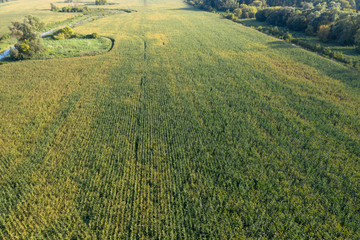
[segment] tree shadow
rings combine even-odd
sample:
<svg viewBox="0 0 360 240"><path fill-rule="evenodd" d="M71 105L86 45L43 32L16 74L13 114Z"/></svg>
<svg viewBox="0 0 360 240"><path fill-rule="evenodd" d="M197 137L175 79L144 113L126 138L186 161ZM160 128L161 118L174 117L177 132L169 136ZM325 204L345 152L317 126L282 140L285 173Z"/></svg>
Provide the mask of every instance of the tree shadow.
<svg viewBox="0 0 360 240"><path fill-rule="evenodd" d="M278 40L280 41L276 41L268 42L267 44L268 46L274 49L292 48L296 48L297 46L290 43L289 43L282 41Z"/></svg>
<svg viewBox="0 0 360 240"><path fill-rule="evenodd" d="M279 52L284 53L284 56L288 56L292 59L301 63L309 66L329 77L340 81L356 92L360 92L360 72L351 67L345 65L345 64L332 59L327 58L318 54L318 53L306 49L296 45L278 40L280 41L273 41L266 44L273 49L277 49Z"/></svg>
<svg viewBox="0 0 360 240"><path fill-rule="evenodd" d="M176 11L202 11L202 10L192 7L189 7L185 8L179 8L169 9L167 10Z"/></svg>
<svg viewBox="0 0 360 240"><path fill-rule="evenodd" d="M82 2L83 4L88 6L89 5L94 5L99 6L101 5L96 5L95 2ZM102 5L100 6L105 6L110 5L108 6L113 5L119 5L119 3L108 3L104 5Z"/></svg>

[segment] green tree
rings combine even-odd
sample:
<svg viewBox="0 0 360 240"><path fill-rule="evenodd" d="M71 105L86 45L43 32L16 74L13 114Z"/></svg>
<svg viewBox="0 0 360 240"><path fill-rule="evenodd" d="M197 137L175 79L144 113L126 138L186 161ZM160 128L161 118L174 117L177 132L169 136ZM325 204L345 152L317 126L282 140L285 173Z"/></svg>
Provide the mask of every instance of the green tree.
<svg viewBox="0 0 360 240"><path fill-rule="evenodd" d="M107 1L108 0L95 0L95 4L98 5L106 5Z"/></svg>
<svg viewBox="0 0 360 240"><path fill-rule="evenodd" d="M360 29L358 30L357 31L354 38L356 39L354 41L358 51L360 51Z"/></svg>
<svg viewBox="0 0 360 240"><path fill-rule="evenodd" d="M321 25L319 28L318 32L317 34L319 38L322 42L326 42L328 41L328 37L330 32L330 26L328 25Z"/></svg>
<svg viewBox="0 0 360 240"><path fill-rule="evenodd" d="M44 28L44 23L41 22L40 19L29 15L24 18L23 22L13 22L9 28L12 36L16 38L19 41L15 44L15 48L11 50L11 57L15 60L29 59L34 55L44 49L43 42L39 32Z"/></svg>

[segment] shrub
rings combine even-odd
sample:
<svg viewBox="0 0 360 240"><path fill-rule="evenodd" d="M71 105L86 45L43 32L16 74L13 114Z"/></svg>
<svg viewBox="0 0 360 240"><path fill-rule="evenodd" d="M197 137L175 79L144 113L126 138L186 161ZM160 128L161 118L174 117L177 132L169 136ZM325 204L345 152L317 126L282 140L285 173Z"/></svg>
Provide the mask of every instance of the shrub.
<svg viewBox="0 0 360 240"><path fill-rule="evenodd" d="M356 68L359 72L360 70L360 62L356 62L358 63L354 64L355 70Z"/></svg>
<svg viewBox="0 0 360 240"><path fill-rule="evenodd" d="M270 32L271 34L277 36L279 34L279 30L277 26L276 26L272 28L271 27Z"/></svg>
<svg viewBox="0 0 360 240"><path fill-rule="evenodd" d="M53 34L53 38L57 40L62 40L71 38L74 34L74 33L73 29L67 26L67 27L60 29Z"/></svg>
<svg viewBox="0 0 360 240"><path fill-rule="evenodd" d="M245 4L241 4L240 6L241 12L242 10L241 18L255 18L257 12L257 8L253 6L249 6Z"/></svg>
<svg viewBox="0 0 360 240"><path fill-rule="evenodd" d="M238 17L241 17L242 15L242 9L238 8L234 10L234 15Z"/></svg>
<svg viewBox="0 0 360 240"><path fill-rule="evenodd" d="M43 50L44 49L43 44L41 37L37 37L37 38L31 40L31 41L26 39L23 41L19 41L15 44L15 48L10 50L10 55L12 59L17 60L29 59L31 58L37 53Z"/></svg>
<svg viewBox="0 0 360 240"><path fill-rule="evenodd" d="M98 33L93 33L89 35L88 34L88 38L97 39L98 37Z"/></svg>
<svg viewBox="0 0 360 240"><path fill-rule="evenodd" d="M69 7L63 7L61 10L61 12L70 12L71 10L71 8Z"/></svg>
<svg viewBox="0 0 360 240"><path fill-rule="evenodd" d="M331 50L329 47L325 47L323 51L323 54L328 55L330 55L332 51Z"/></svg>
<svg viewBox="0 0 360 240"><path fill-rule="evenodd" d="M331 53L331 56L337 60L343 62L345 62L345 58L343 52L339 51L335 51Z"/></svg>
<svg viewBox="0 0 360 240"><path fill-rule="evenodd" d="M53 38L56 40L63 40L67 38L65 37L64 33L59 33L55 35L53 35Z"/></svg>
<svg viewBox="0 0 360 240"><path fill-rule="evenodd" d="M82 38L85 36L83 35L78 33L74 33L72 36L72 38Z"/></svg>
<svg viewBox="0 0 360 240"><path fill-rule="evenodd" d="M292 33L291 35L289 32L287 32L283 35L283 39L288 42L291 42L293 39Z"/></svg>
<svg viewBox="0 0 360 240"><path fill-rule="evenodd" d="M107 1L108 0L96 0L95 3L95 5L106 5Z"/></svg>
<svg viewBox="0 0 360 240"><path fill-rule="evenodd" d="M30 49L29 41L27 40L26 40L20 45L19 50L21 50L21 52L25 53L29 51Z"/></svg>
<svg viewBox="0 0 360 240"><path fill-rule="evenodd" d="M51 4L51 11L62 12L84 12L89 11L89 9L86 5L84 8L78 7L69 7L71 6L62 7L61 9L57 7L53 4Z"/></svg>

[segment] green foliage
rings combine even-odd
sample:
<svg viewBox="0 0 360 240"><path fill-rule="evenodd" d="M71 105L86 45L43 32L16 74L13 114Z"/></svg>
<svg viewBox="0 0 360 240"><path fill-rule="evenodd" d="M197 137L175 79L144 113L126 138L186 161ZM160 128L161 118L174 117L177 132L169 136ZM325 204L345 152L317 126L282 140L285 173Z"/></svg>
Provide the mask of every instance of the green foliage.
<svg viewBox="0 0 360 240"><path fill-rule="evenodd" d="M26 40L20 45L19 50L20 51L24 53L27 53L30 49L29 41L27 40Z"/></svg>
<svg viewBox="0 0 360 240"><path fill-rule="evenodd" d="M11 49L10 55L13 60L19 60L30 59L37 54L44 50L43 40L39 37L35 37L35 38L31 40L25 39L23 41L19 41L15 44L14 49Z"/></svg>
<svg viewBox="0 0 360 240"><path fill-rule="evenodd" d="M356 46L359 52L360 50L360 29L358 30L357 31L354 37L354 41Z"/></svg>
<svg viewBox="0 0 360 240"><path fill-rule="evenodd" d="M249 6L245 4L241 4L239 8L234 9L234 11L233 12L227 11L227 13L223 16L230 20L237 21L238 19L251 18L255 18L255 15L257 11L257 8L253 6Z"/></svg>
<svg viewBox="0 0 360 240"><path fill-rule="evenodd" d="M58 12L88 12L89 10L88 6L83 7L79 7L75 6L75 7L70 6L66 6L61 8L58 7L52 3L50 4L51 6L51 11Z"/></svg>
<svg viewBox="0 0 360 240"><path fill-rule="evenodd" d="M27 39L31 41L32 39L36 38L36 35L44 28L45 24L41 22L39 18L29 15L24 18L23 22L13 22L11 26L9 28L11 32L11 35L16 38L20 41Z"/></svg>
<svg viewBox="0 0 360 240"><path fill-rule="evenodd" d="M354 65L355 69L357 69L359 72L360 70L360 62L358 62Z"/></svg>
<svg viewBox="0 0 360 240"><path fill-rule="evenodd" d="M73 29L72 28L67 26L68 27L65 27L56 31L55 33L54 31L53 38L57 40L62 40L71 38L74 34L75 33Z"/></svg>
<svg viewBox="0 0 360 240"><path fill-rule="evenodd" d="M284 35L283 33L283 39L288 42L292 42L294 38L293 38L292 34L288 33L287 31Z"/></svg>
<svg viewBox="0 0 360 240"><path fill-rule="evenodd" d="M62 12L85 12L89 11L89 9L86 5L84 8L80 7L76 7L66 6L68 7L64 7L59 11Z"/></svg>
<svg viewBox="0 0 360 240"><path fill-rule="evenodd" d="M15 49L11 49L11 55L12 59L17 60L28 59L32 57L44 49L43 42L41 37L39 33L44 27L44 23L43 23L37 18L30 15L24 18L23 23L19 22L13 22L9 28L11 31L12 36L16 37L18 41L15 45Z"/></svg>
<svg viewBox="0 0 360 240"><path fill-rule="evenodd" d="M329 57L332 52L330 48L329 47L325 47L323 50L323 52L325 55L329 55Z"/></svg>
<svg viewBox="0 0 360 240"><path fill-rule="evenodd" d="M336 10L353 11L360 9L360 2L356 3L355 0L339 0L335 1L323 0L313 0L305 2L298 0L261 0L263 1L255 0L200 0L187 0L188 3L197 7L211 11L214 9L222 11L227 10L232 11L237 8L242 4L246 4L257 8L270 7L294 7L301 8L305 11L317 8L317 11L323 7L328 7L329 9Z"/></svg>
<svg viewBox="0 0 360 240"><path fill-rule="evenodd" d="M323 42L328 42L329 39L328 39L330 31L330 26L326 25L321 25L319 28L317 35L318 35L319 39Z"/></svg>
<svg viewBox="0 0 360 240"><path fill-rule="evenodd" d="M353 45L355 42L355 34L360 28L360 14L356 13L340 11L339 9L333 6L329 8L322 9L318 4L315 8L309 7L298 9L288 7L276 8L267 8L257 11L256 17L258 21L265 21L270 24L279 26L283 26L296 31L304 31L309 35L317 34L320 40L323 42L333 41L343 45Z"/></svg>
<svg viewBox="0 0 360 240"><path fill-rule="evenodd" d="M89 38L96 39L99 37L98 33L93 33L89 35Z"/></svg>
<svg viewBox="0 0 360 240"><path fill-rule="evenodd" d="M334 51L331 53L331 57L332 57L339 61L344 62L345 62L345 58L343 52L339 51Z"/></svg>
<svg viewBox="0 0 360 240"><path fill-rule="evenodd" d="M107 1L108 0L95 0L95 5L106 5Z"/></svg>

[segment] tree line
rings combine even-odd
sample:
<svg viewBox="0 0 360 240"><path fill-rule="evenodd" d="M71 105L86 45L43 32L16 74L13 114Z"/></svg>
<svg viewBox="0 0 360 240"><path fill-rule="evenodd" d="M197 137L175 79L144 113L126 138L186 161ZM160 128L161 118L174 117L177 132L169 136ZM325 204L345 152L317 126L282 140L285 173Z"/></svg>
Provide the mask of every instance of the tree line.
<svg viewBox="0 0 360 240"><path fill-rule="evenodd" d="M300 31L304 31L309 35L317 35L322 42L332 41L342 45L356 45L360 50L360 14L352 12L339 10L337 7L326 8L323 4L319 4L315 7L309 6L304 7L301 9L297 9L292 7L274 8L267 8L259 10L256 14L256 19L259 21L265 21L273 25L288 27L291 30Z"/></svg>
<svg viewBox="0 0 360 240"><path fill-rule="evenodd" d="M213 10L224 11L228 10L232 11L238 8L243 4L253 6L258 8L265 7L272 7L279 6L283 7L287 6L296 7L301 7L305 4L309 4L318 5L318 4L331 6L335 5L340 7L342 11L343 10L356 11L360 10L360 0L304 0L306 1L300 0L187 0L189 4L208 10L213 11Z"/></svg>
<svg viewBox="0 0 360 240"><path fill-rule="evenodd" d="M356 6L360 6L360 0L358 5L356 0L323 1L319 0L310 2L298 2L298 0L206 0L188 0L188 3L203 9L212 11L217 10L225 10L228 12L224 16L229 19L236 21L243 18L255 18L259 21L265 21L270 24L277 26L286 27L291 30L298 31L303 31L310 35L317 35L322 42L335 42L341 45L356 45L360 52L360 13L355 11Z"/></svg>
<svg viewBox="0 0 360 240"><path fill-rule="evenodd" d="M56 6L55 4L51 3L50 2L51 10L51 11L58 12L87 12L91 9L88 8L88 6L82 7L77 6L77 4L73 4L75 3L71 0L66 2L72 3L73 6L66 6L61 8ZM107 4L107 0L95 0L95 5L105 5Z"/></svg>

